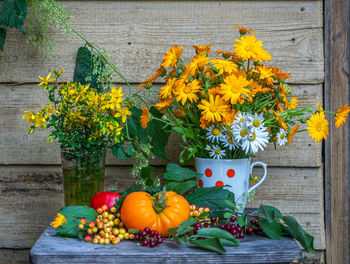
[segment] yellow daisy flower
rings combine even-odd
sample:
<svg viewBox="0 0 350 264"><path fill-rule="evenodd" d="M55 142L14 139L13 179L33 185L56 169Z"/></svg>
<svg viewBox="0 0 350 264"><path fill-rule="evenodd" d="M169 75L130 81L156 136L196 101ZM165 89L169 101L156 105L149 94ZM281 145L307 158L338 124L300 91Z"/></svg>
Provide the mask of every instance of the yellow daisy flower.
<svg viewBox="0 0 350 264"><path fill-rule="evenodd" d="M28 124L32 124L33 123L35 119L35 115L30 111L25 111L23 117L21 118L26 119L28 119Z"/></svg>
<svg viewBox="0 0 350 264"><path fill-rule="evenodd" d="M226 60L218 59L213 59L210 61L213 65L214 63L215 68L219 70L219 73L217 74L222 74L225 72L230 74L235 71L237 70L237 66L234 62Z"/></svg>
<svg viewBox="0 0 350 264"><path fill-rule="evenodd" d="M159 97L163 99L170 97L172 97L172 93L173 91L174 85L177 80L178 79L174 78L172 79L168 79L168 80L165 86L161 87L161 89L159 93Z"/></svg>
<svg viewBox="0 0 350 264"><path fill-rule="evenodd" d="M204 54L203 55L209 56L210 50L213 47L211 46L205 45L195 46L197 45L193 45L191 46L195 49L196 53L196 54L200 55Z"/></svg>
<svg viewBox="0 0 350 264"><path fill-rule="evenodd" d="M335 116L336 123L335 124L337 128L338 128L346 123L346 120L348 115L350 111L350 106L349 108L348 104L340 108L337 112Z"/></svg>
<svg viewBox="0 0 350 264"><path fill-rule="evenodd" d="M52 227L55 228L59 227L60 226L68 220L62 215L63 214L57 213L57 217L55 218L51 224Z"/></svg>
<svg viewBox="0 0 350 264"><path fill-rule="evenodd" d="M251 71L259 74L259 79L261 80L265 80L268 84L272 84L273 80L274 82L272 69L266 68L265 65L260 65L262 66L257 66L257 70L253 70Z"/></svg>
<svg viewBox="0 0 350 264"><path fill-rule="evenodd" d="M116 117L122 117L122 122L125 123L127 118L127 116L128 116L132 115L131 111L126 107L122 108L113 116Z"/></svg>
<svg viewBox="0 0 350 264"><path fill-rule="evenodd" d="M240 34L243 35L247 33L250 33L255 34L255 33L254 31L243 27L244 26L232 25L239 29Z"/></svg>
<svg viewBox="0 0 350 264"><path fill-rule="evenodd" d="M219 96L214 97L214 96L210 94L209 97L209 101L203 99L199 105L198 106L199 109L203 110L202 115L203 119L209 122L212 122L217 123L222 121L228 108L228 106L224 100Z"/></svg>
<svg viewBox="0 0 350 264"><path fill-rule="evenodd" d="M327 137L329 130L328 126L328 122L325 118L325 116L323 112L318 112L316 113L310 117L310 120L307 120L308 125L307 130L309 130L309 135L316 141L314 142L319 142L323 139L327 139Z"/></svg>
<svg viewBox="0 0 350 264"><path fill-rule="evenodd" d="M199 92L201 87L198 80L195 80L190 83L176 86L174 93L176 97L176 100L180 102L181 100L181 104L184 105L188 99L191 103L198 100L198 95L197 97L196 93Z"/></svg>
<svg viewBox="0 0 350 264"><path fill-rule="evenodd" d="M174 45L170 50L166 52L165 56L163 57L163 61L161 65L162 67L166 68L170 66L173 67L175 67L177 62L180 57L182 53L183 47L181 46Z"/></svg>
<svg viewBox="0 0 350 264"><path fill-rule="evenodd" d="M237 39L235 44L234 45L235 49L234 53L238 56L244 60L246 60L253 59L260 62L263 61L267 61L271 59L271 55L265 50L261 47L263 46L263 41L257 41L257 39L255 35L246 35L248 36L243 36L239 39Z"/></svg>
<svg viewBox="0 0 350 264"><path fill-rule="evenodd" d="M141 127L145 129L145 127L146 129L150 118L150 115L148 110L146 106L142 108L142 114L140 118L141 126Z"/></svg>
<svg viewBox="0 0 350 264"><path fill-rule="evenodd" d="M232 105L237 103L237 100L240 104L244 101L241 98L242 95L247 96L249 95L250 90L249 90L245 88L249 85L249 81L247 81L247 79L242 76L237 76L233 74L232 74L224 79L224 83L220 85L221 91L219 92L223 95L223 99L226 101L230 101Z"/></svg>
<svg viewBox="0 0 350 264"><path fill-rule="evenodd" d="M284 105L285 109L288 110L295 109L297 107L298 103L298 98L296 97L292 97L291 99L286 101Z"/></svg>
<svg viewBox="0 0 350 264"><path fill-rule="evenodd" d="M170 106L173 100L173 98L166 98L162 100L156 104L155 103L155 107L156 107L160 110L161 110L168 107L169 106Z"/></svg>
<svg viewBox="0 0 350 264"><path fill-rule="evenodd" d="M51 71L46 77L42 77L40 76L37 77L43 81L37 85L39 86L43 86L41 85L49 84L47 83L57 80L54 78L55 79L50 79L51 75Z"/></svg>

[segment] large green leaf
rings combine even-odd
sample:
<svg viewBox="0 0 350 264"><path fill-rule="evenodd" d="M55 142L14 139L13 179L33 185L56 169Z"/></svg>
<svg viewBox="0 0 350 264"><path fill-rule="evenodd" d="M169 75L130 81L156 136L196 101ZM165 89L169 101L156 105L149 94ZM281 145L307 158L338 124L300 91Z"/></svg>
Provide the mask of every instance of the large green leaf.
<svg viewBox="0 0 350 264"><path fill-rule="evenodd" d="M27 1L25 0L4 0L4 1L0 6L0 22L2 23L2 27L4 28L9 27L13 27L18 29L22 32L24 32L23 29L23 24L27 14Z"/></svg>
<svg viewBox="0 0 350 264"><path fill-rule="evenodd" d="M196 189L188 195L186 197L187 201L191 204L195 204L197 206L208 207L212 210L218 210L227 208L227 204L226 204L225 200L229 200L233 201L234 199L234 194L228 190L224 189L221 187L216 186L214 187L202 188L198 188Z"/></svg>
<svg viewBox="0 0 350 264"><path fill-rule="evenodd" d="M196 181L192 180L188 181L182 182L177 183L173 189L173 191L177 193L178 194L182 195L193 188L196 187L197 183Z"/></svg>
<svg viewBox="0 0 350 264"><path fill-rule="evenodd" d="M141 178L145 180L146 187L147 186L152 186L153 184L152 171L153 173L154 167L150 166L146 167L143 167L141 170Z"/></svg>
<svg viewBox="0 0 350 264"><path fill-rule="evenodd" d="M3 52L6 38L6 29L4 28L2 28L1 24L0 27L0 48Z"/></svg>
<svg viewBox="0 0 350 264"><path fill-rule="evenodd" d="M260 205L259 212L260 212L265 215L268 221L268 222L272 223L275 218L282 218L283 216L280 211L276 208L272 206Z"/></svg>
<svg viewBox="0 0 350 264"><path fill-rule="evenodd" d="M279 223L274 221L270 222L268 220L262 219L264 220L259 220L260 227L261 227L263 231L269 238L274 239L280 239L282 235L282 224Z"/></svg>
<svg viewBox="0 0 350 264"><path fill-rule="evenodd" d="M198 247L208 250L216 252L222 254L224 254L226 251L220 242L221 241L217 238L210 238L212 239L198 240L191 240L189 241L190 243L195 245Z"/></svg>
<svg viewBox="0 0 350 264"><path fill-rule="evenodd" d="M197 237L216 238L220 238L228 240L235 241L236 239L228 232L224 230L217 228L203 228L198 230Z"/></svg>
<svg viewBox="0 0 350 264"><path fill-rule="evenodd" d="M77 54L76 63L74 74L74 82L77 82L85 85L89 83L90 83L90 87L96 89L97 91L101 91L101 88L97 81L98 77L98 74L94 74L93 71L94 66L93 55L90 50L86 47L80 47ZM99 57L96 57L97 62L95 67L99 67L98 72L102 72L105 67L104 63L103 63Z"/></svg>
<svg viewBox="0 0 350 264"><path fill-rule="evenodd" d="M56 235L64 237L71 237L78 238L79 236L80 231L78 227L81 218L85 218L87 222L89 222L96 219L98 215L94 209L88 206L68 206L58 211L68 220L63 224L63 225L57 228L57 231Z"/></svg>
<svg viewBox="0 0 350 264"><path fill-rule="evenodd" d="M169 163L171 164L167 164L166 169L166 173L164 174L164 178L168 180L175 181L182 181L195 178L197 175L197 173L192 170L188 169L189 168L184 168L179 165L174 163Z"/></svg>
<svg viewBox="0 0 350 264"><path fill-rule="evenodd" d="M303 229L295 218L291 216L284 216L283 219L284 223L288 226L283 226L283 230L298 241L303 247L303 248L309 252L313 252L314 251L314 247L313 243L314 241L314 237L309 234Z"/></svg>

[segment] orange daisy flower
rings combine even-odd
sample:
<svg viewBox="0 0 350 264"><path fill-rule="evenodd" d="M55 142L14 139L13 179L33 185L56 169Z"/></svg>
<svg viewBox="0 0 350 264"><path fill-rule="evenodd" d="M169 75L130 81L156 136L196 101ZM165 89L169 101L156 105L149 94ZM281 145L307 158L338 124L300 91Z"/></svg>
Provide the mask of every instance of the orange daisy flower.
<svg viewBox="0 0 350 264"><path fill-rule="evenodd" d="M163 61L161 65L162 67L166 68L170 66L173 67L175 67L177 62L181 55L183 50L183 47L181 46L174 45L170 50L166 52L165 56L163 57Z"/></svg>
<svg viewBox="0 0 350 264"><path fill-rule="evenodd" d="M137 88L138 89L142 87L146 87L152 83L160 76L161 76L162 73L164 69L165 68L161 67L160 68L156 70L155 74L146 81L141 83Z"/></svg>
<svg viewBox="0 0 350 264"><path fill-rule="evenodd" d="M252 30L246 28L242 26L234 25L232 25L239 29L240 34L243 35L249 33L255 34L256 33Z"/></svg>
<svg viewBox="0 0 350 264"><path fill-rule="evenodd" d="M300 126L300 122L299 122L293 127L295 128L292 128L288 136L288 140L287 145L291 145L290 144L293 139L293 137L297 132Z"/></svg>
<svg viewBox="0 0 350 264"><path fill-rule="evenodd" d="M211 50L212 46L205 45L195 46L197 45L192 45L192 46L195 50L197 55L203 55L201 54L208 56L209 56L210 52L210 48Z"/></svg>
<svg viewBox="0 0 350 264"><path fill-rule="evenodd" d="M148 110L146 106L145 105L142 109L142 114L140 118L141 126L141 127L145 129L145 127L146 129L150 118L150 115Z"/></svg>
<svg viewBox="0 0 350 264"><path fill-rule="evenodd" d="M155 103L155 107L156 107L160 110L161 110L170 106L173 100L173 98L167 98L165 99L164 99L156 104Z"/></svg>
<svg viewBox="0 0 350 264"><path fill-rule="evenodd" d="M338 128L346 123L346 120L348 115L350 111L350 106L349 108L348 104L340 108L337 112L335 116L336 123L335 124L337 128Z"/></svg>

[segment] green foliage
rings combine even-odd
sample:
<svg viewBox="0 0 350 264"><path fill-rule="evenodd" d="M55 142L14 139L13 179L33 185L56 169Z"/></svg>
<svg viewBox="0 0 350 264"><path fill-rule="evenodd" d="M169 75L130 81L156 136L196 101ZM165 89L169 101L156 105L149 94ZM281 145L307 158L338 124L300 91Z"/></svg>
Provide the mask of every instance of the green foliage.
<svg viewBox="0 0 350 264"><path fill-rule="evenodd" d="M27 1L25 0L4 0L0 5L0 21L2 25L3 28L11 27L19 29L22 33L24 33L23 26L24 20L26 19L27 13Z"/></svg>
<svg viewBox="0 0 350 264"><path fill-rule="evenodd" d="M24 33L23 29L23 25L25 18L26 20L27 12L27 4L26 0L5 0L1 2L0 3L0 49L4 51L4 47L6 38L7 27L11 27L19 29L22 33Z"/></svg>
<svg viewBox="0 0 350 264"><path fill-rule="evenodd" d="M191 204L195 204L197 206L208 207L212 210L221 210L227 208L226 202L225 201L227 200L234 201L234 194L228 190L224 189L222 187L214 186L216 187L202 188L198 188L186 196L187 201Z"/></svg>
<svg viewBox="0 0 350 264"><path fill-rule="evenodd" d="M78 227L81 218L85 218L87 222L87 223L91 221L96 219L98 215L95 210L88 206L69 206L57 211L60 213L64 216L67 220L63 225L57 228L57 232L56 235L59 236L66 237L79 238L81 233L79 228Z"/></svg>
<svg viewBox="0 0 350 264"><path fill-rule="evenodd" d="M171 181L183 181L195 178L198 174L192 170L180 166L180 165L173 163L169 163L168 165L167 163L166 170L167 171L164 175L164 178Z"/></svg>
<svg viewBox="0 0 350 264"><path fill-rule="evenodd" d="M100 72L104 71L105 67L105 65L98 56L97 61L98 59L100 60L98 64L99 69L99 73L94 75L93 71L95 64L94 66L93 59L93 55L90 49L86 47L80 47L77 54L76 63L73 81L79 83L84 84L84 85L89 83L91 88L92 88L100 92L101 92L102 88L102 85L97 81L99 76Z"/></svg>
<svg viewBox="0 0 350 264"><path fill-rule="evenodd" d="M73 16L70 12L66 10L62 4L56 2L56 0L28 0L28 14L27 19L25 23L25 30L28 40L35 46L37 46L45 50L51 56L53 52L53 49L55 41L54 39L49 37L49 32L54 28L59 28L64 31L67 36L70 29L64 22L66 22Z"/></svg>

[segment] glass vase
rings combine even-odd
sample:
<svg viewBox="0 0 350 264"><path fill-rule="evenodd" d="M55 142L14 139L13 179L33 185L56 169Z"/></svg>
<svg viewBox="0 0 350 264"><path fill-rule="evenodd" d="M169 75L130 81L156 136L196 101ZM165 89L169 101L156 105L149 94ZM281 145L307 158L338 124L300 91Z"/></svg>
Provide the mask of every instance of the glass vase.
<svg viewBox="0 0 350 264"><path fill-rule="evenodd" d="M105 159L106 153L106 149L94 152L93 153L84 151L80 152L63 150L61 148L62 165L62 169L64 184L64 192L65 206L76 205L89 205L92 198L95 193L104 190Z"/></svg>

